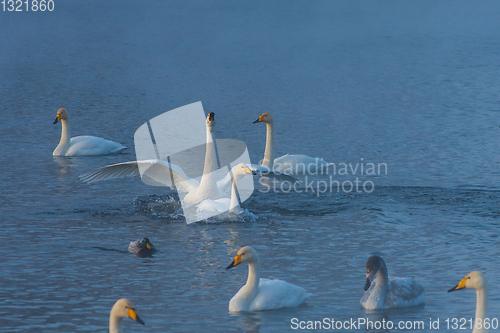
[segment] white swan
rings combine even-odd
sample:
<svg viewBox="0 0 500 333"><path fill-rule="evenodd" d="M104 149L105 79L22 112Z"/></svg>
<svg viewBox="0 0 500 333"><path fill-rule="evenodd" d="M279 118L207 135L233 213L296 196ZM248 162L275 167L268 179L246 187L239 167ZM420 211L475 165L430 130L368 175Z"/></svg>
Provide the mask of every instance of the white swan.
<svg viewBox="0 0 500 333"><path fill-rule="evenodd" d="M81 156L104 155L116 153L120 152L126 148L126 147L116 142L93 136L79 136L70 138L70 130L68 113L64 108L60 108L57 112L57 115L53 125L60 121L62 125L62 132L60 142L53 152L53 156Z"/></svg>
<svg viewBox="0 0 500 333"><path fill-rule="evenodd" d="M455 287L447 291L450 292L462 289L475 289L477 298L476 309L473 333L487 333L488 329L484 328L484 323L488 316L488 289L486 280L481 273L477 271L473 271L465 276ZM475 328L479 320L481 328Z"/></svg>
<svg viewBox="0 0 500 333"><path fill-rule="evenodd" d="M264 158L262 162L262 166L288 174L316 174L326 172L328 168L328 163L322 159L299 154L300 155L292 155L288 154L274 159L274 124L272 115L268 112L264 112L254 123L258 123L261 122L266 123L267 134L266 135L266 144Z"/></svg>
<svg viewBox="0 0 500 333"><path fill-rule="evenodd" d="M421 304L425 301L425 297L424 288L414 280L410 278L389 277L386 265L383 259L378 256L371 256L366 263L366 274L367 280L364 288L365 292L361 300L362 307L368 310L383 309L389 308L415 306ZM373 284L372 282L376 274L376 279Z"/></svg>
<svg viewBox="0 0 500 333"><path fill-rule="evenodd" d="M286 282L281 280L272 280L260 278L260 262L259 257L255 250L249 246L245 246L238 251L232 263L225 269L227 270L242 263L248 263L249 269L247 283L233 296L229 303L229 312L250 311L255 311L275 309L290 307L295 307L301 304L312 295L303 288Z"/></svg>
<svg viewBox="0 0 500 333"><path fill-rule="evenodd" d="M206 149L203 173L200 182L188 177L180 167L168 162L161 160L152 160L134 161L115 164L87 172L78 177L83 181L89 183L101 180L112 179L140 175L140 168L147 169L147 176L151 178L158 183L168 185L172 187L176 186L188 194L183 198L184 203L189 204L197 204L207 199L217 200L226 197L225 193L230 187L232 183L231 173L229 173L222 179L218 181L214 175L214 171L218 168L214 142L214 132L215 122L214 113L210 113L207 117L206 123L207 129L207 138ZM269 175L277 179L290 181L293 183L298 180L290 176L280 172L272 170L268 170ZM172 177L175 183L170 182Z"/></svg>
<svg viewBox="0 0 500 333"><path fill-rule="evenodd" d="M109 333L123 333L122 326L122 318L129 318L143 325L145 323L139 318L132 302L126 298L122 298L117 301L113 306L110 313L109 324Z"/></svg>

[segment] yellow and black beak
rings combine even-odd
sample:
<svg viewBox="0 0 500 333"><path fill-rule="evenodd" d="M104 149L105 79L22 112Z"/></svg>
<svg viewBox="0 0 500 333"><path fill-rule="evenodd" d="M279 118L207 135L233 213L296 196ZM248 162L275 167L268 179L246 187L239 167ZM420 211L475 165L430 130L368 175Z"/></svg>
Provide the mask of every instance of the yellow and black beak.
<svg viewBox="0 0 500 333"><path fill-rule="evenodd" d="M59 114L57 114L56 118L53 123L54 124L55 124L61 120L61 115Z"/></svg>
<svg viewBox="0 0 500 333"><path fill-rule="evenodd" d="M214 114L212 111L210 114L209 112L208 120L210 121L214 121Z"/></svg>
<svg viewBox="0 0 500 333"><path fill-rule="evenodd" d="M241 255L237 255L229 266L226 267L226 271L227 270L236 266L240 264L241 262Z"/></svg>
<svg viewBox="0 0 500 333"><path fill-rule="evenodd" d="M261 122L264 120L264 116L262 114L257 120L252 123L256 123Z"/></svg>
<svg viewBox="0 0 500 333"><path fill-rule="evenodd" d="M251 174L255 175L255 174L250 168L246 167L244 167L245 173L247 174Z"/></svg>
<svg viewBox="0 0 500 333"><path fill-rule="evenodd" d="M463 289L466 287L466 283L468 279L469 278L465 278L463 279L454 287L447 291L450 292L458 290Z"/></svg>
<svg viewBox="0 0 500 333"><path fill-rule="evenodd" d="M136 310L132 308L128 308L128 312L129 318L130 318L135 321L143 325L145 325L145 323L141 320L137 314Z"/></svg>

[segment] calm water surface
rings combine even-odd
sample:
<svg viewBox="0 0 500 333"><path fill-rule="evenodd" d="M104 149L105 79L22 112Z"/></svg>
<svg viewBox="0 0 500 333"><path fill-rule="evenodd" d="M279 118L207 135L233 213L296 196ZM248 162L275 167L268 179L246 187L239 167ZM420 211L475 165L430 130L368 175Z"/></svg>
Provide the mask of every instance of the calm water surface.
<svg viewBox="0 0 500 333"><path fill-rule="evenodd" d="M277 332L291 331L290 319L308 320L366 318L373 320L423 320L429 333L429 318L441 320L440 331L447 331L444 319L474 317L475 293L470 290L447 294L470 270L481 270L490 283L490 316L500 319L499 258L500 131L499 124L500 30L498 2L391 2L289 1L240 3L204 1L183 2L85 1L57 1L53 13L0 13L0 88L1 202L0 312L2 332L106 332L110 307L120 297L132 298L146 327L126 320L124 330L138 332L164 331ZM173 191L143 184L139 178L108 181L87 185L78 181L79 174L105 165L134 159L133 134L142 123L164 112L201 99L206 112L216 112L217 137L244 140L255 163L263 157L266 126L251 123L265 110L274 113L277 154L302 153L337 163L386 163L387 175L332 175L332 179L372 181L375 185L373 193L263 193L260 185L245 206L257 218L253 222L202 223L187 225L162 200ZM228 314L228 301L246 280L246 266L224 271L237 249L251 244L261 256L262 277L283 279L305 288L314 295L301 307L243 314ZM363 292L366 258L375 254L385 257L390 274L415 278L426 289L426 304L420 307L367 313L359 305ZM118 141L132 148L124 155L54 159L51 154L60 139L60 125L51 125L60 106L69 110L73 135L94 135ZM148 236L160 251L153 258L139 258L125 252L130 241Z"/></svg>

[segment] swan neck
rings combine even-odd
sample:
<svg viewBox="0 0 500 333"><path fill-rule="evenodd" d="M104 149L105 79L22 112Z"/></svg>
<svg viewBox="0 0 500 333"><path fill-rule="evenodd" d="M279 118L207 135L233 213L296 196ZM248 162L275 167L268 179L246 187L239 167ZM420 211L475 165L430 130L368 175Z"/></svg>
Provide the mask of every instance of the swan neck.
<svg viewBox="0 0 500 333"><path fill-rule="evenodd" d="M273 122L268 122L270 123L266 123L266 127L267 131L266 136L266 146L264 155L264 159L262 163L262 165L271 169L273 169L274 161L274 133Z"/></svg>
<svg viewBox="0 0 500 333"><path fill-rule="evenodd" d="M207 125L207 133L206 152L204 164L203 174L200 183L200 188L207 189L216 186L216 183L212 181L212 177L211 173L217 170L217 161L214 142L214 133L211 127Z"/></svg>
<svg viewBox="0 0 500 333"><path fill-rule="evenodd" d="M241 212L242 210L239 204L237 196L237 189L236 182L237 184L237 179L235 176L232 182L231 198L230 207L230 212L233 213L237 214Z"/></svg>
<svg viewBox="0 0 500 333"><path fill-rule="evenodd" d="M65 119L63 119L59 122L61 122L62 129L60 142L54 151L53 155L64 155L69 147L70 143L70 131L69 120Z"/></svg>
<svg viewBox="0 0 500 333"><path fill-rule="evenodd" d="M255 295L258 291L259 284L260 280L260 260L258 257L255 262L251 263L249 263L249 271L246 286L249 288L248 293L251 294L255 293Z"/></svg>
<svg viewBox="0 0 500 333"><path fill-rule="evenodd" d="M109 321L109 332L112 333L122 333L122 318L119 317L111 313Z"/></svg>
<svg viewBox="0 0 500 333"><path fill-rule="evenodd" d="M481 323L484 323L484 319L488 318L488 292L487 287L483 287L483 288L477 290L476 293L477 297L476 312L475 317L476 319L475 324L479 318L480 320L481 318ZM474 328L473 333L480 333L488 332L488 330L484 329L478 329Z"/></svg>

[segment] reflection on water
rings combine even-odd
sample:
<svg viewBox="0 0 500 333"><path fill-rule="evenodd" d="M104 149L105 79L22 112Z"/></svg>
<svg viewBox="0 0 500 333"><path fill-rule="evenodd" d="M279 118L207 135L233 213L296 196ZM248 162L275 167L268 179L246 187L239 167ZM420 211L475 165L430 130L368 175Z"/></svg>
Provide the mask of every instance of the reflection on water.
<svg viewBox="0 0 500 333"><path fill-rule="evenodd" d="M258 332L262 324L261 318L262 316L262 312L241 312L237 313L230 313L229 315L237 318L238 319L237 323L240 330L244 332L254 333Z"/></svg>

